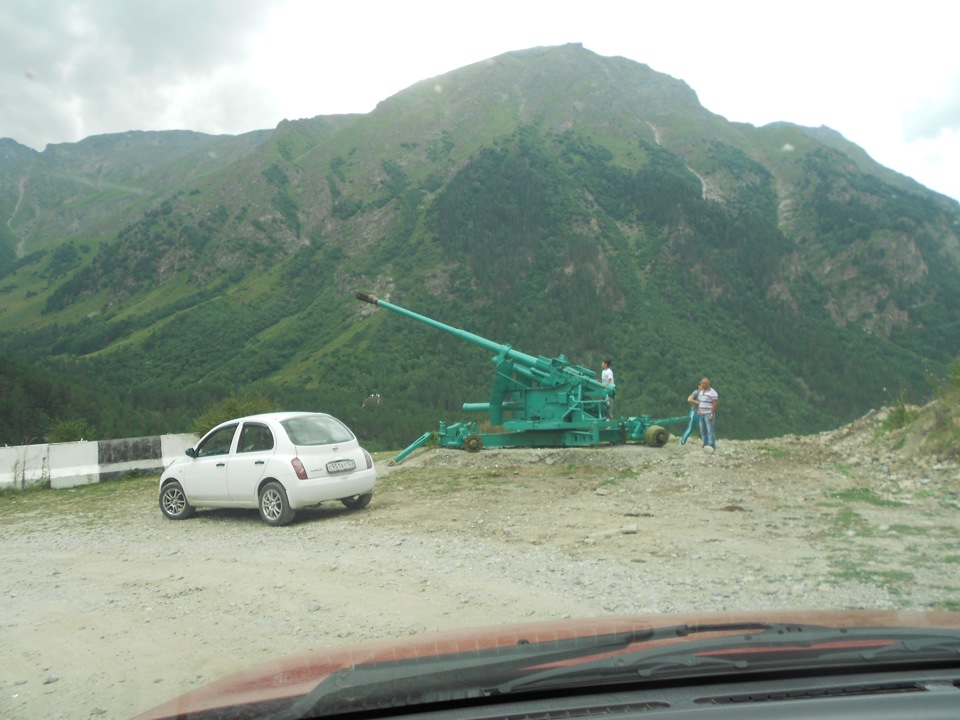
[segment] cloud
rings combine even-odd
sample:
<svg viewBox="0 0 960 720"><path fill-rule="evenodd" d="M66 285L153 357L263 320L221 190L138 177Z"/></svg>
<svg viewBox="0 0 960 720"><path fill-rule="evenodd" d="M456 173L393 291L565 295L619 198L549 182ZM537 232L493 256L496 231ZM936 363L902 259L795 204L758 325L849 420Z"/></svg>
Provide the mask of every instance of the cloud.
<svg viewBox="0 0 960 720"><path fill-rule="evenodd" d="M220 119L226 124L235 102L224 102L223 94L240 94L231 74L239 76L255 36L269 15L267 4L253 0L168 0L162 3L120 2L113 0L42 0L30 3L12 3L0 8L0 134L41 149L49 137L77 140L90 134L130 130L186 127L190 116L217 110L226 116ZM201 90L225 80L227 89L207 107ZM186 96L194 103L188 116L182 116L175 101Z"/></svg>
<svg viewBox="0 0 960 720"><path fill-rule="evenodd" d="M904 113L903 126L903 137L908 142L936 139L946 132L960 132L960 74L953 78L952 85L940 96L934 99L925 99L921 101L912 109Z"/></svg>

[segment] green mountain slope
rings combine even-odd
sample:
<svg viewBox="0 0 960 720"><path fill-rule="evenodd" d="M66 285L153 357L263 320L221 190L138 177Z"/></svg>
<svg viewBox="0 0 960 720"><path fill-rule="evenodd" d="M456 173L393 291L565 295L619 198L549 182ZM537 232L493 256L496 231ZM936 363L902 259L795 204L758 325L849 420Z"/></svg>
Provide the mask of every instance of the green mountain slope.
<svg viewBox="0 0 960 720"><path fill-rule="evenodd" d="M377 447L398 447L443 420L462 420L461 403L485 399L493 370L486 352L412 321L364 306L352 298L356 290L370 291L426 315L524 350L598 368L602 357L613 357L621 414L677 415L700 376L710 374L722 396L721 435L746 437L824 429L854 417L902 391L922 398L960 350L960 207L880 165L835 132L780 123L760 128L730 123L704 109L686 84L623 58L604 58L570 45L511 53L416 84L362 116L336 116L281 123L274 131L235 138L135 132L35 153L0 154L0 208L9 219L0 257L0 352L104 385L112 407L138 407L135 423L104 417L101 432L115 435L178 430L211 398L255 387L283 407L321 407L342 416ZM69 156L73 196L63 187ZM384 402L362 406L372 392Z"/></svg>

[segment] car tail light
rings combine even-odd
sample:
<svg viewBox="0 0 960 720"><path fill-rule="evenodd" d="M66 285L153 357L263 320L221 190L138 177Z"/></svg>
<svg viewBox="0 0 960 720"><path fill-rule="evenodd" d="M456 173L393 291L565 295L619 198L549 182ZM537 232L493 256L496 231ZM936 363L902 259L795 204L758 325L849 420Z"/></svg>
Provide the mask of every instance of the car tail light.
<svg viewBox="0 0 960 720"><path fill-rule="evenodd" d="M307 480L307 473L302 463L299 458L295 457L290 461L298 478L302 480Z"/></svg>
<svg viewBox="0 0 960 720"><path fill-rule="evenodd" d="M373 468L373 460L370 454L364 449L362 449L364 455L366 460L366 465L367 469Z"/></svg>

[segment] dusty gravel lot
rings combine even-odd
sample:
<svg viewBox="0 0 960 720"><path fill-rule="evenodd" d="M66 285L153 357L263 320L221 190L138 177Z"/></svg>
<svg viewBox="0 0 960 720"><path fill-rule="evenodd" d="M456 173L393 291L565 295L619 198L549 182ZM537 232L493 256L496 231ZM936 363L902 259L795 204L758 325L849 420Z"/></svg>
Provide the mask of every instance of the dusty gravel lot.
<svg viewBox="0 0 960 720"><path fill-rule="evenodd" d="M708 454L696 442L655 449L635 445L575 450L457 452L422 449L395 468L381 460L381 482L369 508L351 512L336 504L300 512L289 528L269 528L254 511L204 511L184 522L166 521L157 509L155 477L71 490L0 494L0 718L126 718L222 675L286 653L368 639L512 621L644 612L834 608L960 609L960 469L922 457L877 436L875 413L848 427L816 436L720 443L720 452Z"/></svg>

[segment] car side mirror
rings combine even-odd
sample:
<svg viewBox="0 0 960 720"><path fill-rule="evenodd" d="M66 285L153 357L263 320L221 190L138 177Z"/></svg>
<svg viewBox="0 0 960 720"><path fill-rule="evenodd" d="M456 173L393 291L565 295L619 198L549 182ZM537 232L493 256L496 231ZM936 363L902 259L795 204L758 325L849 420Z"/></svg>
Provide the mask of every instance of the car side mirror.
<svg viewBox="0 0 960 720"><path fill-rule="evenodd" d="M196 450L193 448L188 448L185 452L185 453L188 457L195 458L196 456Z"/></svg>

